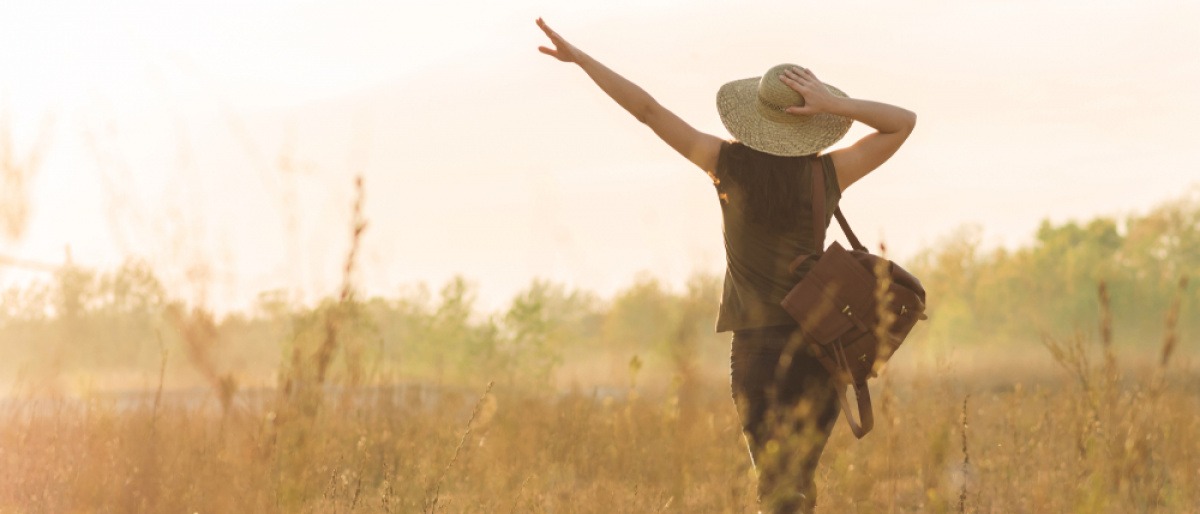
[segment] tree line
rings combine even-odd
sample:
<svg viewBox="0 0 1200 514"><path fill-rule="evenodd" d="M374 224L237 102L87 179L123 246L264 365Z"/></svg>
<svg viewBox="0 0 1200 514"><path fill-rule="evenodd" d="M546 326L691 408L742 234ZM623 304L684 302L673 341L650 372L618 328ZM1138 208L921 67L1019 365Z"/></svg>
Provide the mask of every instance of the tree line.
<svg viewBox="0 0 1200 514"><path fill-rule="evenodd" d="M728 336L712 333L722 285L720 276L697 274L682 288L672 288L651 277L641 277L609 299L544 280L534 280L499 312L487 313L476 307L474 284L460 276L434 290L420 284L392 297L327 299L313 306L289 302L284 291L262 292L254 308L217 319L174 298L146 264L131 261L114 270L100 271L68 266L57 270L48 281L4 292L0 300L0 372L28 375L97 371L158 370L164 355L179 356L171 365L192 370L217 385L228 383L236 373L276 373L302 377L320 347L336 342L330 368L340 381L358 382L382 375L446 381L483 376L531 384L546 384L563 364L606 358L605 362L655 362L669 365L685 376L700 363L716 365L728 359ZM1177 330L1185 347L1200 336L1200 195L1191 195L1163 203L1145 214L1058 223L1043 222L1029 244L1013 249L984 249L980 228L962 228L903 264L921 278L928 292L930 321L921 325L909 344L961 346L1036 343L1045 335L1097 330L1100 313L1099 284L1106 286L1116 344L1157 346L1162 340L1167 314L1176 304Z"/></svg>

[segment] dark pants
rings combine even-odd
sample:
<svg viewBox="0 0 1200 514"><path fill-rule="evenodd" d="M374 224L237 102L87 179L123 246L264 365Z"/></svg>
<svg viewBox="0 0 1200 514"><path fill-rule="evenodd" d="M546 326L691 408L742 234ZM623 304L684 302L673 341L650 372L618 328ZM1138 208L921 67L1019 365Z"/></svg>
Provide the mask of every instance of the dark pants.
<svg viewBox="0 0 1200 514"><path fill-rule="evenodd" d="M759 329L735 331L731 352L732 390L752 459L759 476L759 499L766 513L810 513L815 504L814 472L839 411L836 393L830 383L830 374L799 344L800 333L793 327L768 327Z"/></svg>

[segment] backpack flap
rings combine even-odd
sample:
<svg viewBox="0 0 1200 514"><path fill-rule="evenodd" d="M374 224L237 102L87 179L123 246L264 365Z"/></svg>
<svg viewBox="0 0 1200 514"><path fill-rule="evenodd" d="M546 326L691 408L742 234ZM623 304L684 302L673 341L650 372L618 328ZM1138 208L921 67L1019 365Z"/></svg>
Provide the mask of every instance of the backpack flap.
<svg viewBox="0 0 1200 514"><path fill-rule="evenodd" d="M782 301L781 305L798 323L806 339L824 346L836 340L843 335L854 329L855 325L850 318L839 313L843 306L824 277L811 272L801 282L794 287Z"/></svg>
<svg viewBox="0 0 1200 514"><path fill-rule="evenodd" d="M874 296L876 281L873 271L864 267L854 255L835 241L830 244L810 273L823 277L824 281L835 289L834 293L845 304L841 307L849 306L861 320L870 314L866 309L875 304Z"/></svg>
<svg viewBox="0 0 1200 514"><path fill-rule="evenodd" d="M870 330L866 322L872 317L874 276L866 270L838 243L833 242L809 272L784 298L780 305L796 320L807 337L821 345L827 345L853 330L864 332Z"/></svg>

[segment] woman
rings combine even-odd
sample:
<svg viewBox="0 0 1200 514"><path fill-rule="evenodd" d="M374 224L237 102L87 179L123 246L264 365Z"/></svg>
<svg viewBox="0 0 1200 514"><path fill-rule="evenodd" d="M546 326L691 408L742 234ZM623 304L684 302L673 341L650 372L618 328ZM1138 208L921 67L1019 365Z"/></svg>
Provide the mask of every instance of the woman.
<svg viewBox="0 0 1200 514"><path fill-rule="evenodd" d="M891 105L848 97L838 89L824 84L809 70L793 65L778 65L760 77L729 82L718 91L718 110L722 120L736 140L731 142L698 131L654 100L648 93L568 43L539 18L537 22L553 45L538 50L561 61L579 65L603 91L678 152L711 176L721 200L727 261L723 296L717 323L717 332L734 331L731 354L732 390L753 462L759 476L759 500L772 512L811 512L815 504L814 471L838 414L838 402L828 374L812 356L796 349L799 335L794 319L779 305L783 297L808 270L806 265L792 272L788 265L798 256L822 251L814 240L812 222L827 227L843 191L889 159L904 142L915 126L915 113ZM812 169L824 169L826 219L812 220ZM819 153L845 135L854 119L877 130L848 147L828 153Z"/></svg>

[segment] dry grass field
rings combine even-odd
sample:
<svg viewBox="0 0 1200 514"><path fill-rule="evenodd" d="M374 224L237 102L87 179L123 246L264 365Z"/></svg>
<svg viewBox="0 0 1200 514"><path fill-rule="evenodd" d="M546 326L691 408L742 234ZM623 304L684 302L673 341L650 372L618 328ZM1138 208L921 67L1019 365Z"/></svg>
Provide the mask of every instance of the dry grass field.
<svg viewBox="0 0 1200 514"><path fill-rule="evenodd" d="M754 482L726 383L717 376L654 386L652 377L664 370L633 368L627 388L577 388L553 394L500 385L386 386L309 389L235 395L225 411L211 392L186 401L153 390L133 401L98 394L84 400L29 398L8 401L0 412L0 513L118 512L447 512L480 513L755 512ZM862 441L855 440L840 420L819 470L819 512L1196 512L1200 505L1200 381L1190 363L1128 358L1101 351L1101 345L1078 337L1047 343L1047 349L991 366L956 365L952 357L915 365L917 350L874 383L878 427Z"/></svg>
<svg viewBox="0 0 1200 514"><path fill-rule="evenodd" d="M728 388L728 338L710 333L720 281L699 276L678 294L644 280L606 301L537 280L504 312L481 317L472 306L470 288L460 279L447 284L436 300L426 289L397 299L356 299L352 279L362 229L360 180L340 294L311 308L264 300L257 313L216 319L173 299L150 272L133 265L104 276L67 266L42 288L7 293L1 326L0 371L16 373L13 391L0 396L0 514L92 512L284 513L415 512L428 513L756 513L755 479ZM1200 511L1200 378L1179 329L1195 328L1186 280L1175 281L1174 268L1149 281L1137 256L1196 256L1190 250L1164 254L1148 244L1102 255L1079 243L1089 231L1116 235L1113 223L1045 228L1033 249L976 258L970 244L927 256L920 272L941 304L922 334L910 339L873 386L876 429L859 442L840 420L818 470L818 512L1103 513ZM1098 329L1064 335L1039 314L1066 325L1076 312L1096 312L1095 288L1075 274L1095 261L1114 268L1113 305L1102 280ZM1043 344L998 344L1001 328L1041 331ZM1140 323L1113 335L1113 310ZM119 376L132 370L151 378L134 390ZM96 387L62 388L63 376L74 376ZM1155 224L1194 231L1194 224L1186 221ZM199 389L179 390L188 372ZM1200 216L1200 204L1187 204L1189 216Z"/></svg>

